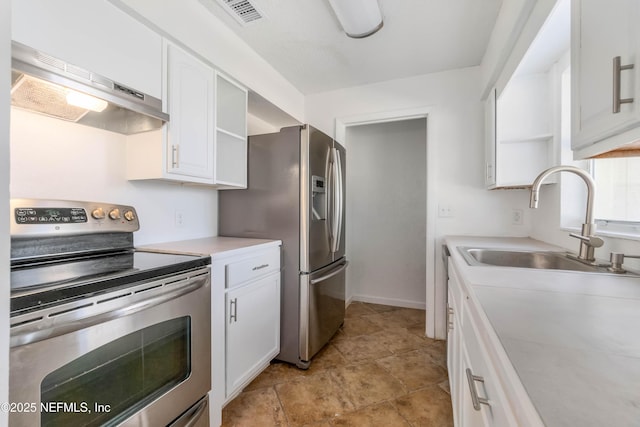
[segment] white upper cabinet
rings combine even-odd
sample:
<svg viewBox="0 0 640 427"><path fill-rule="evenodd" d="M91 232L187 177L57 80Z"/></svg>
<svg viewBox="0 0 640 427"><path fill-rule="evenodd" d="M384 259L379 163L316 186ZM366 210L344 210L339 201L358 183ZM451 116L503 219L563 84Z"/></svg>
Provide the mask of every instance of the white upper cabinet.
<svg viewBox="0 0 640 427"><path fill-rule="evenodd" d="M561 106L563 82L562 75L569 65L569 57L568 53L570 40L569 23L570 18L568 1L560 0L552 10L519 62L515 71L501 92L491 91L485 105L485 138L486 142L485 185L489 188L522 188L530 186L539 173L548 168L557 164L557 147L560 143L561 136L562 111Z"/></svg>
<svg viewBox="0 0 640 427"><path fill-rule="evenodd" d="M215 179L217 184L240 188L247 188L247 103L248 95L247 90L218 72L216 78L216 139L215 150L216 154ZM229 161L236 158L238 161Z"/></svg>
<svg viewBox="0 0 640 427"><path fill-rule="evenodd" d="M167 173L203 179L202 183L213 182L214 166L214 70L210 67L173 44L165 43L166 65L166 80L163 100L171 120L166 126L165 134L167 157Z"/></svg>
<svg viewBox="0 0 640 427"><path fill-rule="evenodd" d="M485 174L485 185L490 188L496 185L496 176L495 172L496 168L496 91L494 87L491 91L485 102Z"/></svg>
<svg viewBox="0 0 640 427"><path fill-rule="evenodd" d="M571 40L572 56L571 60L572 98L572 146L575 158L585 158L640 139L640 64L638 60L640 53L640 3L636 0L609 0L605 1L583 0L572 0L572 31ZM619 57L619 68L614 64Z"/></svg>
<svg viewBox="0 0 640 427"><path fill-rule="evenodd" d="M127 143L127 177L131 180L141 180L154 179L210 185L218 189L238 189L247 187L247 90L243 87L217 72L209 65L175 44L165 41L164 45L165 53L163 104L171 119L163 128L162 133L149 133L129 136Z"/></svg>
<svg viewBox="0 0 640 427"><path fill-rule="evenodd" d="M92 1L78 0L53 1L47 0L21 0L12 2L12 39L26 45L85 69L102 75L119 83L158 98L161 98L162 37L105 0Z"/></svg>
<svg viewBox="0 0 640 427"><path fill-rule="evenodd" d="M488 188L521 188L530 185L539 173L553 164L554 142L553 124L554 118L552 113L558 109L553 108L551 93L553 89L553 71L549 72L519 75L512 78L496 102L495 157L495 167L493 171L493 184Z"/></svg>

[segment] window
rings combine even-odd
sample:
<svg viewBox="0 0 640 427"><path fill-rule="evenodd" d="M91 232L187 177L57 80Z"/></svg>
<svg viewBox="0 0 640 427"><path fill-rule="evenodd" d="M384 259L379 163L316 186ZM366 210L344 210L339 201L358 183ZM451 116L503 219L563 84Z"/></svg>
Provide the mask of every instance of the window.
<svg viewBox="0 0 640 427"><path fill-rule="evenodd" d="M596 182L597 189L595 215L599 222L599 229L603 231L608 230L620 232L627 232L633 234L640 234L640 157L623 157L619 158L605 158L592 160L592 173Z"/></svg>

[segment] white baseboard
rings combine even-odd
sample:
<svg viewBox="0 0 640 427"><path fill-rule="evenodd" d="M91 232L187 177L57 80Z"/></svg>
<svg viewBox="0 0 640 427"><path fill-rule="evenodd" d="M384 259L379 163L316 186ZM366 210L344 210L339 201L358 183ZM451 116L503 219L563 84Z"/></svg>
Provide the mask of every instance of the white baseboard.
<svg viewBox="0 0 640 427"><path fill-rule="evenodd" d="M347 305L355 301L385 305L399 307L426 310L426 303L399 299L378 297L374 296L362 295L354 295L349 298Z"/></svg>
<svg viewBox="0 0 640 427"><path fill-rule="evenodd" d="M351 296L347 298L345 302L345 308L347 307L354 301L353 296Z"/></svg>

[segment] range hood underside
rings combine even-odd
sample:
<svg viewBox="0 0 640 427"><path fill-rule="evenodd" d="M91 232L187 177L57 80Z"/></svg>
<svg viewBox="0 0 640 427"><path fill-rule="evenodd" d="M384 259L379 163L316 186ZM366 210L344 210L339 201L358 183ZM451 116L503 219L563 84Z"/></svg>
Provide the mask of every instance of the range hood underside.
<svg viewBox="0 0 640 427"><path fill-rule="evenodd" d="M161 111L161 100L125 87L106 78L84 70L15 42L12 43L12 106L56 118L127 135L158 129L169 119L168 115ZM107 108L99 112L71 105L67 102L66 94L69 90L82 93L108 102Z"/></svg>

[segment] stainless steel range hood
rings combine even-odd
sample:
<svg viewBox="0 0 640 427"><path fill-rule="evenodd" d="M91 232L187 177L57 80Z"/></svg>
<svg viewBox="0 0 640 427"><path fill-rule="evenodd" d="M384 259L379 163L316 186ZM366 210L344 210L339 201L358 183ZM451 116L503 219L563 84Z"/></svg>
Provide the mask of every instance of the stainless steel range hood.
<svg viewBox="0 0 640 427"><path fill-rule="evenodd" d="M161 100L120 84L109 79L58 59L16 42L12 42L12 105L16 107L77 123L128 135L157 129L169 120L169 115L163 112Z"/></svg>

